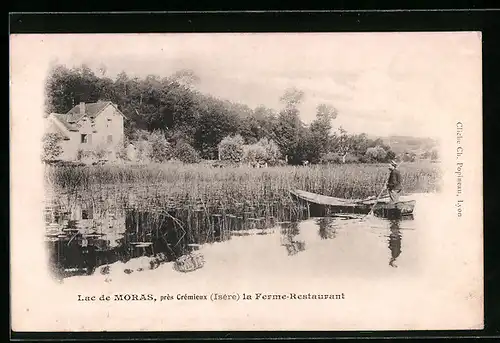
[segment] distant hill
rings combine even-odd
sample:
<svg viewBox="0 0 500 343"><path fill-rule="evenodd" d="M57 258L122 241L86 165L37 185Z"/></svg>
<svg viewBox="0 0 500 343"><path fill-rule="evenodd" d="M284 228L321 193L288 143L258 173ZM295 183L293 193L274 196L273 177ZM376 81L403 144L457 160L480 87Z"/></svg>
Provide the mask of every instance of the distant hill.
<svg viewBox="0 0 500 343"><path fill-rule="evenodd" d="M409 136L392 135L387 137L369 137L373 139L381 138L385 144L389 145L393 151L397 154L405 153L406 152L411 153L415 153L417 156L427 151L431 151L438 147L439 143L436 139L430 138L415 137Z"/></svg>

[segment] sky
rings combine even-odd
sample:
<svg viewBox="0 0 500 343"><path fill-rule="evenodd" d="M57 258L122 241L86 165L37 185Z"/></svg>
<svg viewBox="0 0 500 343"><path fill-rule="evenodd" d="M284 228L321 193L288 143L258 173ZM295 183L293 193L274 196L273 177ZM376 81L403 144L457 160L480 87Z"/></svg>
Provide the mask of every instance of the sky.
<svg viewBox="0 0 500 343"><path fill-rule="evenodd" d="M121 71L140 77L150 74L167 76L180 69L190 68L201 78L197 87L200 91L255 107L260 104L280 110L279 98L287 87L295 87L306 92L301 108L301 119L308 124L314 119L316 106L321 103L332 104L339 112L333 123L334 127L342 126L350 132L381 136L394 135L406 135L424 137L435 137L439 135L439 118L449 112L455 113L475 110L474 101L481 97L481 36L475 32L435 33L324 33L200 34L52 35L33 35L16 41L30 44L32 53L37 53L39 63L48 67L50 63L62 63L69 67L85 63L97 71L102 66L106 66L106 75L113 78Z"/></svg>

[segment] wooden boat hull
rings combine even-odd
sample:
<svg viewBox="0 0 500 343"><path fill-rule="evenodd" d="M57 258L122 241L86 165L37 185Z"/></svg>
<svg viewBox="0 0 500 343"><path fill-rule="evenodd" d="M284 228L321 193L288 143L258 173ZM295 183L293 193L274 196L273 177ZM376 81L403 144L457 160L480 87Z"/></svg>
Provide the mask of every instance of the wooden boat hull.
<svg viewBox="0 0 500 343"><path fill-rule="evenodd" d="M311 216L327 216L331 214L341 213L368 214L374 205L376 200L368 200L358 199L353 200L331 197L300 190L293 190L289 193L298 200L306 203L308 207ZM373 211L375 215L386 218L392 218L406 216L412 216L417 201L405 197L401 197L400 201L396 203L392 203L388 197L378 199Z"/></svg>

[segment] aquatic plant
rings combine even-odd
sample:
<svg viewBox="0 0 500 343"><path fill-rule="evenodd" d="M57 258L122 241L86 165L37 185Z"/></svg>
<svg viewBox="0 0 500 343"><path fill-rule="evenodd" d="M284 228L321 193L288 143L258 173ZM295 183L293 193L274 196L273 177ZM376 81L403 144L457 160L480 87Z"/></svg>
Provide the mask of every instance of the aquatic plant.
<svg viewBox="0 0 500 343"><path fill-rule="evenodd" d="M169 198L178 202L221 204L250 202L254 203L278 201L285 204L289 199L288 190L295 188L327 195L345 198L358 198L370 196L378 193L385 183L388 173L386 164L358 164L302 167L286 166L263 168L230 167L222 168L214 168L207 164L164 163L166 164L133 165L78 166L74 167L47 166L45 174L48 187L69 192L99 192L106 188L119 192L142 194L146 191L145 196L158 198L167 194ZM439 191L440 165L428 163L409 163L400 165L404 191L407 193Z"/></svg>

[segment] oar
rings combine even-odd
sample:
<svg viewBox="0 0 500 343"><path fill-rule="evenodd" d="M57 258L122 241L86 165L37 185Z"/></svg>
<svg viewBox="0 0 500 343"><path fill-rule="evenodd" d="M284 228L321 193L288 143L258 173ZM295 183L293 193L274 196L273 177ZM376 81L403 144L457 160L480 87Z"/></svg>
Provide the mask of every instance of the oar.
<svg viewBox="0 0 500 343"><path fill-rule="evenodd" d="M376 199L370 211L366 216L361 219L362 220L366 219L366 218L372 214L374 209L377 204L380 197L386 188L385 184L384 186L381 190Z"/></svg>
<svg viewBox="0 0 500 343"><path fill-rule="evenodd" d="M349 203L356 204L362 203L376 199L376 197L375 196L372 196L362 199L346 200L345 203ZM389 195L386 195L381 198L389 197Z"/></svg>
<svg viewBox="0 0 500 343"><path fill-rule="evenodd" d="M369 213L361 218L352 220L346 220L346 222L337 225L349 225L354 223L358 223L365 220L368 216L372 214L375 207L380 197L386 188L385 185L381 190L376 199Z"/></svg>

